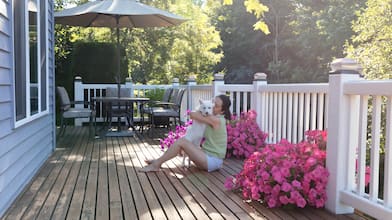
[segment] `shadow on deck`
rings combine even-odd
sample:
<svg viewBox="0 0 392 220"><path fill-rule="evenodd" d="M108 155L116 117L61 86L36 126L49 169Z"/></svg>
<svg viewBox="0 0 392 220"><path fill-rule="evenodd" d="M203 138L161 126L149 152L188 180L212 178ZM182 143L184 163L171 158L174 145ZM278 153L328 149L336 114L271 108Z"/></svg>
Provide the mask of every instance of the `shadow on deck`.
<svg viewBox="0 0 392 220"><path fill-rule="evenodd" d="M241 170L242 161L230 159L226 159L223 168L219 171L209 173L201 171L194 167L187 169L181 168L181 158L176 158L164 164L161 172L144 174L136 171L145 164L143 159L157 157L163 153L159 147L159 137L164 137L164 133L155 133L155 139L145 135L136 135L132 137L119 137L95 139L88 138L88 129L81 127L72 127L67 129L66 134L58 140L57 149L3 217L3 219L108 219L215 219L353 219L367 219L362 215L358 214L344 215L334 215L322 209L307 208L279 209L269 209L257 202L246 203L235 193L225 190L223 184L226 177L237 173Z"/></svg>

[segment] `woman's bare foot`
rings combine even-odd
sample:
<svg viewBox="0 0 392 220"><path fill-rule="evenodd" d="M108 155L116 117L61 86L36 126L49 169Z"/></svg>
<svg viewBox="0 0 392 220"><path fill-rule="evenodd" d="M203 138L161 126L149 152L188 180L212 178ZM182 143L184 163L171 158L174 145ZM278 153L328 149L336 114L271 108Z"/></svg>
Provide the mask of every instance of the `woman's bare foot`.
<svg viewBox="0 0 392 220"><path fill-rule="evenodd" d="M158 167L150 161L150 164L138 170L140 172L156 172L160 170L160 169L159 165Z"/></svg>
<svg viewBox="0 0 392 220"><path fill-rule="evenodd" d="M156 159L147 159L146 158L145 163L149 165L153 163L155 160Z"/></svg>

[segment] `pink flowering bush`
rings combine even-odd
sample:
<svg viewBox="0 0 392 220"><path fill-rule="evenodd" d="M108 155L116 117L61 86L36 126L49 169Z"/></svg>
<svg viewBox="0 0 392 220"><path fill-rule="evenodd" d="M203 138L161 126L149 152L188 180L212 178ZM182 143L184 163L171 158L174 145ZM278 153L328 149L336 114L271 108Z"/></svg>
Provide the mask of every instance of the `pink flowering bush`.
<svg viewBox="0 0 392 220"><path fill-rule="evenodd" d="M322 131L308 131L306 140L297 144L292 144L285 140L275 144L271 144L252 154L244 162L243 170L234 177L230 177L226 180L225 187L232 190L240 190L244 199L260 201L266 203L269 208L292 205L303 208L307 205L317 207L323 207L327 199L326 192L326 187L329 174L325 166L326 150L325 152L326 132Z"/></svg>
<svg viewBox="0 0 392 220"><path fill-rule="evenodd" d="M248 158L252 153L261 149L265 146L265 142L268 134L263 132L259 127L256 120L257 113L253 110L248 110L250 111L241 113L239 118L234 117L227 126L228 143L227 148L227 157Z"/></svg>
<svg viewBox="0 0 392 220"><path fill-rule="evenodd" d="M165 150L165 148L169 148L176 140L184 136L185 136L187 127L192 124L192 120L189 120L183 125L176 126L176 129L173 131L169 131L168 136L165 138L160 140L160 146L162 150Z"/></svg>

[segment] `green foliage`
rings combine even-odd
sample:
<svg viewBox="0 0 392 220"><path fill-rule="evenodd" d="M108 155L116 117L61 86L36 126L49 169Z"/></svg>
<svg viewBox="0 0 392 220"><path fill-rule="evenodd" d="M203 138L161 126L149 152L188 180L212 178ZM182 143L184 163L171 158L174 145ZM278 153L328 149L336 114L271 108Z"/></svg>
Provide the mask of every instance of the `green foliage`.
<svg viewBox="0 0 392 220"><path fill-rule="evenodd" d="M347 44L347 52L349 56L358 60L364 68L364 74L366 78L375 79L392 79L392 59L391 61L392 53L392 0L368 0L366 7L359 14L359 19L353 23L353 29L355 34L352 38L352 44Z"/></svg>
<svg viewBox="0 0 392 220"><path fill-rule="evenodd" d="M264 72L268 74L268 81L272 83L289 82L326 82L328 77L329 64L334 58L344 57L343 47L346 41L350 40L352 33L351 24L357 17L356 13L364 4L366 0L327 0L321 1L299 0L283 0L279 1L267 0L261 2L270 9L264 15L263 20L268 26L271 33L267 35L255 32L250 27L257 19L247 18L243 4L244 0L236 0L229 6L215 5L214 21L221 33L221 37L224 43L222 49L225 56L217 66L216 71L226 71L227 78L236 78L236 70L244 66L251 70L252 74L256 72Z"/></svg>
<svg viewBox="0 0 392 220"><path fill-rule="evenodd" d="M173 10L190 20L187 21L176 29L176 37L173 43L173 46L170 51L171 57L170 68L173 73L173 76L178 78L183 82L191 75L197 75L197 83L207 83L211 82L213 75L213 68L220 60L223 55L220 50L216 50L221 44L222 42L219 36L219 33L211 23L206 11L203 10L200 6L193 4L189 4L189 0L177 0L175 5L173 5Z"/></svg>
<svg viewBox="0 0 392 220"><path fill-rule="evenodd" d="M163 96L165 90L163 89L156 88L156 89L151 90L147 90L144 95L144 97L146 97L150 99L150 101L158 101L162 100Z"/></svg>
<svg viewBox="0 0 392 220"><path fill-rule="evenodd" d="M268 34L270 33L269 29L267 25L263 20L264 15L269 9L266 5L262 4L259 0L244 0L243 3L245 7L247 12L252 13L258 20L253 24L254 30L258 30L264 33L264 34ZM223 5L231 5L233 4L233 0L223 0Z"/></svg>
<svg viewBox="0 0 392 220"><path fill-rule="evenodd" d="M93 83L113 83L118 82L114 79L117 75L117 50L116 46L111 43L83 42L77 42L74 44L74 48L72 52L72 63L71 74L78 75L82 76L84 82ZM122 49L120 54L121 60L120 66L121 72L121 82L124 82L126 77L128 76L128 67L124 49Z"/></svg>
<svg viewBox="0 0 392 220"><path fill-rule="evenodd" d="M252 26L256 21L255 16L246 12L246 10L242 0L234 1L232 5L221 5L216 3L212 0L206 2L211 8L209 15L220 34L223 44L220 49L224 52L224 56L219 64L215 68L215 72L225 72L226 82L230 83L236 81L230 81L247 76L252 75L256 71L263 69L263 65L264 56L260 48L263 44L262 39L263 34L258 31L254 31ZM249 79L244 79L242 80L250 82L252 77ZM242 76L236 76L239 72ZM245 74L244 71L250 71Z"/></svg>

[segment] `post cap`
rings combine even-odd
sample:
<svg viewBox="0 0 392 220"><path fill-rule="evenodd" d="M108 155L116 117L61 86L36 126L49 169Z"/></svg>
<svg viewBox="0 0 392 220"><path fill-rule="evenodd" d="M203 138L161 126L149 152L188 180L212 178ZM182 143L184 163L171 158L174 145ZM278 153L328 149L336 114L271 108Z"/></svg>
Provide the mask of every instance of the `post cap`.
<svg viewBox="0 0 392 220"><path fill-rule="evenodd" d="M353 59L349 58L337 58L339 59L335 59L330 65L332 72L343 71L355 71L359 73L361 73L363 68L362 67L358 62Z"/></svg>
<svg viewBox="0 0 392 220"><path fill-rule="evenodd" d="M191 75L188 77L188 81L196 81L196 76L195 75Z"/></svg>
<svg viewBox="0 0 392 220"><path fill-rule="evenodd" d="M125 80L127 82L132 82L132 77L126 77Z"/></svg>
<svg viewBox="0 0 392 220"><path fill-rule="evenodd" d="M267 78L267 74L259 72L257 73L255 73L254 76L254 81L265 81Z"/></svg>
<svg viewBox="0 0 392 220"><path fill-rule="evenodd" d="M82 77L78 75L76 77L75 75L74 81L82 81Z"/></svg>
<svg viewBox="0 0 392 220"><path fill-rule="evenodd" d="M217 81L218 80L223 81L224 79L224 75L220 73L216 73L218 74L214 74L214 80Z"/></svg>
<svg viewBox="0 0 392 220"><path fill-rule="evenodd" d="M173 78L173 81L171 82L175 83L179 83L179 78Z"/></svg>

